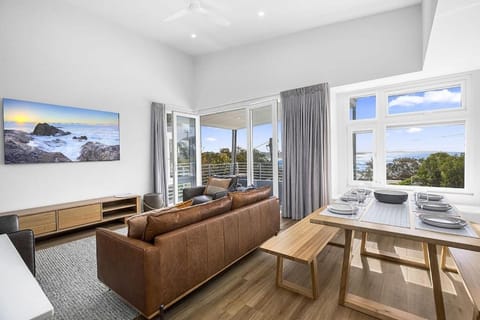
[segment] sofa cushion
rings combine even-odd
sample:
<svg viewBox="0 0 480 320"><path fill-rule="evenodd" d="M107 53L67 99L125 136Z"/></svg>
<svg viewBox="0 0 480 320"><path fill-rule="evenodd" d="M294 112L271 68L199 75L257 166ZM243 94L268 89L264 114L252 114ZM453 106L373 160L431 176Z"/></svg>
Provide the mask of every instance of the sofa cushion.
<svg viewBox="0 0 480 320"><path fill-rule="evenodd" d="M194 205L202 204L213 200L212 196L208 195L198 195L200 196L195 196L192 200Z"/></svg>
<svg viewBox="0 0 480 320"><path fill-rule="evenodd" d="M209 177L208 180L204 193L206 195L210 195L212 196L219 192L226 191L228 188L232 180L231 178L225 178L227 179L213 177Z"/></svg>
<svg viewBox="0 0 480 320"><path fill-rule="evenodd" d="M128 233L127 232L128 237L137 239L144 240L144 234L147 223L147 216L152 215L159 215L168 212L173 211L177 211L178 209L174 207L169 207L167 208L163 208L150 211L137 215L131 217L127 219Z"/></svg>
<svg viewBox="0 0 480 320"><path fill-rule="evenodd" d="M229 196L232 200L232 210L246 206L265 199L269 198L271 193L271 186L261 187L261 188L244 191L240 191L234 192L229 193Z"/></svg>
<svg viewBox="0 0 480 320"><path fill-rule="evenodd" d="M177 210L178 211L169 212L159 215L151 215L147 216L147 220L144 241L152 242L156 236L170 231L178 229L187 225L195 223L213 216L227 212L231 209L232 201L229 197L225 197L220 199L211 201L210 202Z"/></svg>

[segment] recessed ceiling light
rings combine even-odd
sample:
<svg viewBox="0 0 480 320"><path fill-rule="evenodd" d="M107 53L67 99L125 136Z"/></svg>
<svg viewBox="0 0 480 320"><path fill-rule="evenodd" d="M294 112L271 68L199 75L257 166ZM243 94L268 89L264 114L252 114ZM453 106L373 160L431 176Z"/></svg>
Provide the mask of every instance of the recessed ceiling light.
<svg viewBox="0 0 480 320"><path fill-rule="evenodd" d="M191 33L191 38L193 38L193 39L197 38L197 36L194 32L192 35Z"/></svg>
<svg viewBox="0 0 480 320"><path fill-rule="evenodd" d="M265 13L264 11L258 11L257 14L259 17L264 17Z"/></svg>

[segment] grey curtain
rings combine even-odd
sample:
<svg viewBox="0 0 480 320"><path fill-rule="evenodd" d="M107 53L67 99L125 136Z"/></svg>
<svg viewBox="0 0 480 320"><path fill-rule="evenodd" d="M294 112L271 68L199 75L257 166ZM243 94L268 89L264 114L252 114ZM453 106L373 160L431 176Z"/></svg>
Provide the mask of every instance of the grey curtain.
<svg viewBox="0 0 480 320"><path fill-rule="evenodd" d="M330 174L329 153L330 118L329 111L329 90L328 83L286 91L281 93L283 111L282 118L283 123L282 142L284 167L283 202L282 214L283 218L301 219L316 209L327 204L329 197L329 178Z"/></svg>
<svg viewBox="0 0 480 320"><path fill-rule="evenodd" d="M153 102L151 107L152 111L151 120L152 118L152 135L153 169L154 193L161 193L164 204L168 204L168 196L167 163L166 147L168 142L167 138L166 117L165 104Z"/></svg>

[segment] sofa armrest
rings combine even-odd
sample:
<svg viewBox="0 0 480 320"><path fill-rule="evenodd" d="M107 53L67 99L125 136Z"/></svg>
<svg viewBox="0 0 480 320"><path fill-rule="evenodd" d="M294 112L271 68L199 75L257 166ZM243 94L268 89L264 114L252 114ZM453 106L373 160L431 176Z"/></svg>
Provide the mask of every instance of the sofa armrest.
<svg viewBox="0 0 480 320"><path fill-rule="evenodd" d="M23 230L7 233L7 235L13 244L29 269L34 276L36 275L35 260L35 243L34 234L32 230Z"/></svg>
<svg viewBox="0 0 480 320"><path fill-rule="evenodd" d="M205 190L205 186L196 186L198 187L184 188L183 191L183 201L186 201L191 199L196 196L201 195L203 194Z"/></svg>
<svg viewBox="0 0 480 320"><path fill-rule="evenodd" d="M107 229L97 228L96 233L97 257L97 278L136 308L144 315L148 316L155 312L160 308L160 304L151 300L154 291L161 292L159 275L153 271L160 267L160 254L158 248L152 244L141 240L130 238Z"/></svg>

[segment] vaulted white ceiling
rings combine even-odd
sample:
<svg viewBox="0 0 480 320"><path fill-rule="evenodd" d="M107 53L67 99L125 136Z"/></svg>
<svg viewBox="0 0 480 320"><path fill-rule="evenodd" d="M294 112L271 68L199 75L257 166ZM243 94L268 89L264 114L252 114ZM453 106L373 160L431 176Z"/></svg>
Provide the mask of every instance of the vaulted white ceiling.
<svg viewBox="0 0 480 320"><path fill-rule="evenodd" d="M333 23L357 18L419 4L422 0L268 0L201 0L203 6L226 18L231 21L231 25L227 27L216 25L204 16L191 14L171 22L162 22L166 17L187 6L188 0L65 0L73 5L84 9L148 37L156 39L168 45L192 55L198 55L212 52L249 43L257 42ZM264 18L257 15L258 10L265 12ZM192 33L198 36L194 39L190 37Z"/></svg>

